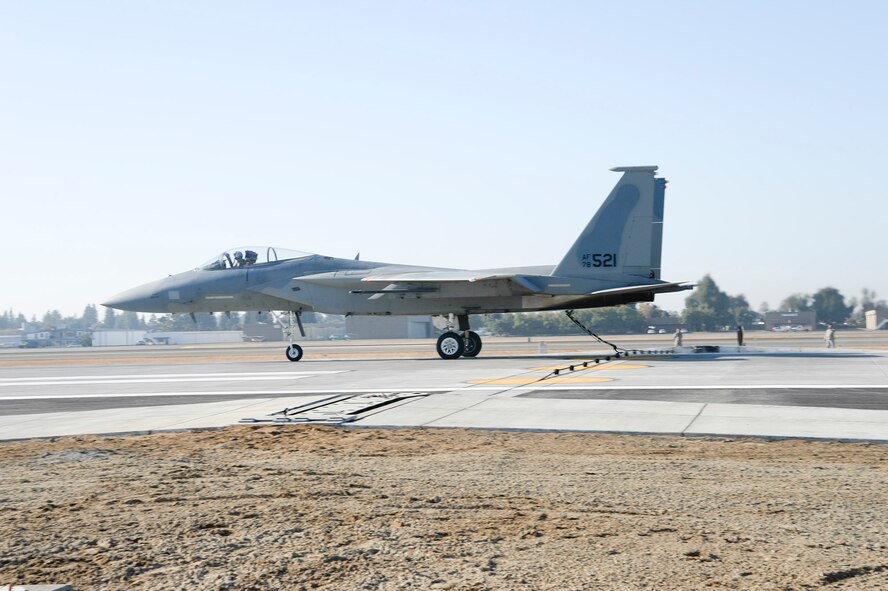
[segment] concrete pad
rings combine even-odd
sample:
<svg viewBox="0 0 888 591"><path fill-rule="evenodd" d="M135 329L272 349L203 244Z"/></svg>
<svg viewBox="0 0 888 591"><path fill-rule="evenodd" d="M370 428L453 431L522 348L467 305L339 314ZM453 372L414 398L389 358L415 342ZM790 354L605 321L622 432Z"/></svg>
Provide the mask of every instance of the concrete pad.
<svg viewBox="0 0 888 591"><path fill-rule="evenodd" d="M313 397L252 399L177 406L156 406L127 409L125 413L117 409L63 413L48 413L37 415L22 415L11 417L20 420L0 426L0 439L17 439L71 435L138 432L195 428L223 427L234 424L242 418L250 416L263 416L283 409L323 399L326 395Z"/></svg>
<svg viewBox="0 0 888 591"><path fill-rule="evenodd" d="M460 391L457 392L434 394L424 398L419 398L390 409L383 409L382 411L360 419L355 424L359 426L366 426L419 427L488 400L491 396L491 392Z"/></svg>
<svg viewBox="0 0 888 591"><path fill-rule="evenodd" d="M412 426L548 430L619 431L670 433L681 433L705 405L698 403L594 400L553 400L518 398L511 396L484 396L452 393L430 396L407 405L360 420L354 426L375 426L408 427Z"/></svg>
<svg viewBox="0 0 888 591"><path fill-rule="evenodd" d="M888 441L888 411L850 409L717 404L708 404L684 433L690 435L713 434L747 436L787 437Z"/></svg>

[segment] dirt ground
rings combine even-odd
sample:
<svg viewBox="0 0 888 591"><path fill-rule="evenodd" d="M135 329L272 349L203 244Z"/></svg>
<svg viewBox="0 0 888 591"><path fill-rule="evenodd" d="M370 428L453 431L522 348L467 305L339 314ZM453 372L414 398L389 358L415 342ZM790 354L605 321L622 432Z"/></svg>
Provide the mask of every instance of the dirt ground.
<svg viewBox="0 0 888 591"><path fill-rule="evenodd" d="M303 427L237 427L232 429L119 437L72 437L0 444L0 584L70 582L76 590L177 589L455 589L617 589L684 590L695 589L888 589L888 446L821 442L446 430L357 430Z"/></svg>

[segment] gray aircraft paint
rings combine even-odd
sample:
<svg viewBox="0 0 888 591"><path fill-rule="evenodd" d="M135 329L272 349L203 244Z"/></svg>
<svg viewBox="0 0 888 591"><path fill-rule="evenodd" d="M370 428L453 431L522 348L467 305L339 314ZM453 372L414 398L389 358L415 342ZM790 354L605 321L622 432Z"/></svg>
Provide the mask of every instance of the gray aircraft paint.
<svg viewBox="0 0 888 591"><path fill-rule="evenodd" d="M659 279L665 180L654 178L655 166L637 166L611 169L624 173L601 207L554 271L552 275L600 278L633 275L651 279ZM584 257L597 255L617 254L616 267L584 268Z"/></svg>
<svg viewBox="0 0 888 591"><path fill-rule="evenodd" d="M656 166L612 168L623 174L612 191L557 267L518 267L472 271L468 270L409 266L307 254L278 261L275 249L268 248L268 261L243 267L226 267L221 256L217 267L202 267L122 292L103 305L120 309L159 313L185 313L238 311L318 311L328 313L365 315L468 314L598 307L653 300L655 294L686 290L693 286L661 281L660 268L665 179L655 178ZM608 255L616 257L613 266L591 266L590 260L610 262Z"/></svg>

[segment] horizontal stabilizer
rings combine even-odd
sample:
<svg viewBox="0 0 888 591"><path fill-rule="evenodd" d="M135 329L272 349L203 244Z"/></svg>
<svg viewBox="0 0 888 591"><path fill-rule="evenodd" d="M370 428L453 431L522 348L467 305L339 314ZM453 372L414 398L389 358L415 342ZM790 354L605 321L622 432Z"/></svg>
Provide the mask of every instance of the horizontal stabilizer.
<svg viewBox="0 0 888 591"><path fill-rule="evenodd" d="M613 288L591 292L587 295L613 295L637 293L667 293L683 291L693 289L696 285L685 282L674 282L670 283L663 283Z"/></svg>

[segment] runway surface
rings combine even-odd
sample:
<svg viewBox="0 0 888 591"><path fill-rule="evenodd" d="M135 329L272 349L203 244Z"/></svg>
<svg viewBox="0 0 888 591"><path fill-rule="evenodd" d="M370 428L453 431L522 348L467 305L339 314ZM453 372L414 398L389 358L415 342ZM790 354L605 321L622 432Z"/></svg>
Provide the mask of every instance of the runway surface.
<svg viewBox="0 0 888 591"><path fill-rule="evenodd" d="M635 355L608 360L609 351L582 338L488 339L479 358L447 361L436 358L432 341L384 341L305 343L306 357L297 364L284 361L280 344L185 347L134 347L0 352L0 440L84 433L108 433L225 426L246 417L261 418L281 409L354 394L400 392L420 395L400 404L349 417L349 426L452 427L805 437L888 441L888 333L840 333L841 350L820 349L820 335L761 335L742 350L732 346L731 334L695 335L686 344L719 344L721 354L700 354L684 348L680 354ZM615 337L622 347L663 351L672 343L661 335Z"/></svg>

